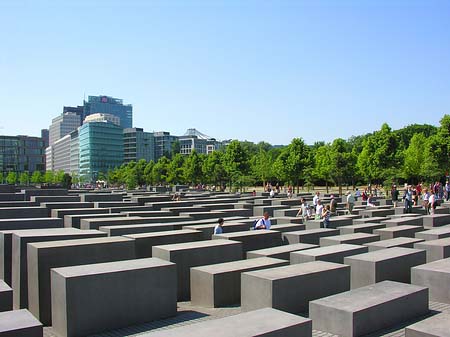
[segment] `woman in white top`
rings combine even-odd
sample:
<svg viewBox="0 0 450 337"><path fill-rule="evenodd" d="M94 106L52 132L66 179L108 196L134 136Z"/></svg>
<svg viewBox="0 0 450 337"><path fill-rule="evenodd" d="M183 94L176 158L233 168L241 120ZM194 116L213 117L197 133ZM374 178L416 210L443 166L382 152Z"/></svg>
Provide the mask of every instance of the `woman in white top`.
<svg viewBox="0 0 450 337"><path fill-rule="evenodd" d="M321 200L319 199L318 198L316 208L315 219L320 219L322 215L323 209L323 205L321 204Z"/></svg>
<svg viewBox="0 0 450 337"><path fill-rule="evenodd" d="M429 198L429 209L430 215L434 215L435 211L434 210L436 206L436 196L433 190L432 190L430 195Z"/></svg>

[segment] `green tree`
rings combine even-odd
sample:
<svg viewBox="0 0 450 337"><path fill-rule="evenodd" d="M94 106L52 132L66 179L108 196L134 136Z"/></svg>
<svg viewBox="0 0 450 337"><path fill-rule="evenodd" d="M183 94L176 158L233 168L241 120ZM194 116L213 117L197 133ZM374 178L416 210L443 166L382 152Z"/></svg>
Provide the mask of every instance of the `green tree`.
<svg viewBox="0 0 450 337"><path fill-rule="evenodd" d="M64 178L65 172L61 170L60 170L55 173L54 172L53 179L53 183L58 184L62 184Z"/></svg>
<svg viewBox="0 0 450 337"><path fill-rule="evenodd" d="M332 168L333 170L332 160L330 155L331 149L331 145L322 145L315 151L314 160L314 166L312 172L313 177L321 180L325 181L327 193L329 192L329 184L332 180L331 175L332 177Z"/></svg>
<svg viewBox="0 0 450 337"><path fill-rule="evenodd" d="M223 165L226 172L230 180L230 187L236 185L236 183L242 176L246 176L248 174L250 167L248 150L237 140L233 140L227 147L224 154L223 161Z"/></svg>
<svg viewBox="0 0 450 337"><path fill-rule="evenodd" d="M156 162L152 169L152 179L154 183L158 184L162 184L167 182L168 171L168 167L170 163L169 159L167 157L163 156Z"/></svg>
<svg viewBox="0 0 450 337"><path fill-rule="evenodd" d="M144 159L140 159L137 163L136 166L137 184L140 186L144 185L146 183L145 176L145 170L147 163L148 162Z"/></svg>
<svg viewBox="0 0 450 337"><path fill-rule="evenodd" d="M70 174L66 173L64 173L61 184L62 186L63 187L67 189L71 188L72 184L72 178Z"/></svg>
<svg viewBox="0 0 450 337"><path fill-rule="evenodd" d="M176 153L172 158L168 166L167 181L168 182L174 184L179 184L184 182L184 173L183 166L185 162L185 159L183 155L179 153Z"/></svg>
<svg viewBox="0 0 450 337"><path fill-rule="evenodd" d="M170 154L172 159L176 154L180 154L181 144L180 146L180 142L177 138L171 145L171 152Z"/></svg>
<svg viewBox="0 0 450 337"><path fill-rule="evenodd" d="M30 181L30 176L28 172L22 172L19 177L19 183L22 185L28 185Z"/></svg>
<svg viewBox="0 0 450 337"><path fill-rule="evenodd" d="M194 149L184 162L184 177L186 181L191 183L195 185L202 182L203 176L202 166L203 164L203 156L199 155Z"/></svg>
<svg viewBox="0 0 450 337"><path fill-rule="evenodd" d="M34 184L39 184L43 182L43 177L41 172L39 171L34 171L31 177L30 181Z"/></svg>
<svg viewBox="0 0 450 337"><path fill-rule="evenodd" d="M14 172L11 171L7 174L6 179L7 184L15 185L17 182L17 174Z"/></svg>
<svg viewBox="0 0 450 337"><path fill-rule="evenodd" d="M371 135L364 139L362 150L359 155L357 161L357 167L361 175L370 182L375 181L382 182L389 179L393 179L401 175L400 165L403 161L402 154L398 149L399 143L398 136L392 132L390 127L386 123L382 125L380 130L375 132Z"/></svg>
<svg viewBox="0 0 450 337"><path fill-rule="evenodd" d="M423 168L425 163L425 157L426 137L422 132L417 134L413 135L409 143L408 148L404 152L404 158L403 171L404 175L407 179L412 178L416 183L421 179L424 172Z"/></svg>
<svg viewBox="0 0 450 337"><path fill-rule="evenodd" d="M275 161L274 165L274 169L278 177L281 181L285 181L297 187L297 191L298 193L300 183L305 177L305 170L312 167L311 156L310 158L309 151L310 151L308 147L301 138L294 138L288 146L281 151L281 153Z"/></svg>
<svg viewBox="0 0 450 337"><path fill-rule="evenodd" d="M224 159L224 152L220 151L215 151L208 155L207 157L203 162L202 171L207 183L213 184L216 186L222 186L224 182L228 180L227 174L225 170L223 165Z"/></svg>
<svg viewBox="0 0 450 337"><path fill-rule="evenodd" d="M144 172L145 183L148 185L153 185L154 182L152 174L152 171L155 164L153 160L150 160L146 165Z"/></svg>
<svg viewBox="0 0 450 337"><path fill-rule="evenodd" d="M48 184L52 184L54 180L54 175L53 171L46 171L43 178L44 182Z"/></svg>

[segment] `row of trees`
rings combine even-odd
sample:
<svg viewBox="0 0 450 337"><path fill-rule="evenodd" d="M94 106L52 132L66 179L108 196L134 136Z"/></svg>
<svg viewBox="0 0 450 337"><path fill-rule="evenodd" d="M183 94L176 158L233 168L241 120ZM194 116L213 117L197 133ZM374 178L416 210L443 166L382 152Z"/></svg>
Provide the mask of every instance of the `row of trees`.
<svg viewBox="0 0 450 337"><path fill-rule="evenodd" d="M0 171L0 181L9 184L19 184L23 185L36 184L52 184L68 186L71 184L72 178L71 176L63 171L59 171L55 172L51 171L46 171L44 174L39 171L35 171L31 174L28 172L23 172L19 174L15 172L1 173Z"/></svg>
<svg viewBox="0 0 450 337"><path fill-rule="evenodd" d="M269 182L290 185L296 187L318 185L334 185L339 186L371 183L390 185L393 181L401 183L407 181L411 183L441 179L446 175L450 164L450 115L444 115L439 126L413 124L398 130L392 130L387 124L383 124L379 130L369 134L352 137L347 140L339 138L330 143L318 142L309 146L300 138L294 138L289 145L282 147L275 147L265 142L256 144L249 142L232 141L228 146L209 155L198 154L195 150L188 157L178 153L169 158L164 156L156 162L143 160L128 163L108 172L99 174L98 180L107 180L109 185L124 185L131 189L143 185L176 184L204 184L242 188L246 186L264 185ZM35 172L31 175L24 173L18 176L11 172L1 180L10 183L68 183L68 177L62 172L47 172L43 174ZM72 176L72 182L83 182L78 176Z"/></svg>
<svg viewBox="0 0 450 337"><path fill-rule="evenodd" d="M233 141L225 148L207 156L194 152L187 156L176 154L172 158L162 157L156 162L143 160L126 164L107 173L105 179L112 185L126 185L132 188L139 185L172 184L196 184L201 183L219 186L226 185L241 188L245 186L263 185L268 182L293 185L297 187L305 185L334 185L339 186L366 183L388 184L407 181L413 183L440 179L448 173L450 148L450 116L446 115L441 119L439 127L414 124L399 130L392 130L387 124L383 124L379 130L369 134L353 137L347 140L339 138L330 143L319 142L309 146L300 138L296 138L286 147L274 147L265 142L257 143Z"/></svg>

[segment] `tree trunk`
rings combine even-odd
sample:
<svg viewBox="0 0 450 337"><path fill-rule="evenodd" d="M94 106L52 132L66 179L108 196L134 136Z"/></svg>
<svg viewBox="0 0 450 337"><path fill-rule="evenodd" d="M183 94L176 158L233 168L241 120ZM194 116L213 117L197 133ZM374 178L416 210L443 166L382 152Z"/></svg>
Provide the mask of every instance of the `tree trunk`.
<svg viewBox="0 0 450 337"><path fill-rule="evenodd" d="M326 181L326 192L328 195L329 191L329 187L327 179Z"/></svg>

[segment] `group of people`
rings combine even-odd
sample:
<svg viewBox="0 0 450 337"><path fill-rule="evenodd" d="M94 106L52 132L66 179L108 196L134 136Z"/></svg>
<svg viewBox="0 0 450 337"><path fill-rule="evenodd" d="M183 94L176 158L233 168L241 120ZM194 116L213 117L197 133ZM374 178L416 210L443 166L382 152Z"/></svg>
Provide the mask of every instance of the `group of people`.
<svg viewBox="0 0 450 337"><path fill-rule="evenodd" d="M444 185L438 181L425 187L422 183L414 186L405 184L402 199L404 203L405 213L412 213L412 206L422 206L425 210L427 214L433 215L440 201L446 199L447 202L450 198L450 183L448 180L445 185ZM399 200L400 193L398 190L396 185L394 184L391 189L391 196L395 206L396 206Z"/></svg>
<svg viewBox="0 0 450 337"><path fill-rule="evenodd" d="M329 226L331 214L336 212L337 201L335 200L333 195L331 195L331 199L329 204L323 206L320 196L320 192L316 192L315 196L313 198L313 204L310 206L304 198L300 198L301 206L296 216L299 217L301 216L304 220L314 219L318 220L323 218L324 227L326 228Z"/></svg>

